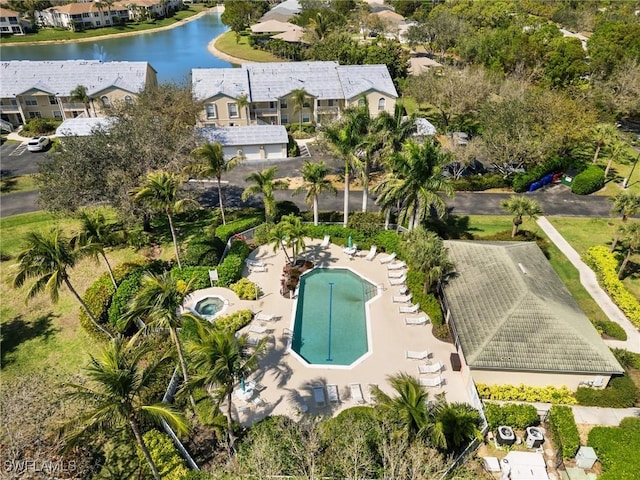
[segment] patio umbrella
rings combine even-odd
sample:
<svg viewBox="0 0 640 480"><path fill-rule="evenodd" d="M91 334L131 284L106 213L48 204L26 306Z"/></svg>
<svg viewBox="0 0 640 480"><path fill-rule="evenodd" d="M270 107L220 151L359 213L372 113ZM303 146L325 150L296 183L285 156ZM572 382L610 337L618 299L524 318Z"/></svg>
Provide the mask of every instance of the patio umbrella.
<svg viewBox="0 0 640 480"><path fill-rule="evenodd" d="M352 246L352 238L350 235L348 238L347 244L348 248L351 248Z"/></svg>
<svg viewBox="0 0 640 480"><path fill-rule="evenodd" d="M243 377L241 379L241 388L244 393L246 390L245 381Z"/></svg>

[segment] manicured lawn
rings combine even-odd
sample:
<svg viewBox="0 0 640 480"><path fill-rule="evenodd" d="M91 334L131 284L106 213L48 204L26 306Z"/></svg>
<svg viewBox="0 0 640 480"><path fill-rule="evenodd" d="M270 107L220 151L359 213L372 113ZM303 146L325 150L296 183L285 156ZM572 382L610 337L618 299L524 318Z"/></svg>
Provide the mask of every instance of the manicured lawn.
<svg viewBox="0 0 640 480"><path fill-rule="evenodd" d="M3 178L0 184L0 195L25 191L31 191L37 189L35 183L33 175L23 175L25 176L20 176L8 178Z"/></svg>
<svg viewBox="0 0 640 480"><path fill-rule="evenodd" d="M640 418L625 418L618 427L596 427L589 432L588 444L595 449L603 468L603 474L599 479L604 480L630 480L637 479L640 468L640 433Z"/></svg>
<svg viewBox="0 0 640 480"><path fill-rule="evenodd" d="M68 30L47 28L41 29L38 33L19 36L3 37L0 43L17 43L51 41L75 40L98 37L109 35L122 33L144 31L172 25L192 16L206 9L204 6L196 5L192 5L188 9L179 11L172 17L150 22L143 22L136 24L130 23L120 26L108 27L95 29L79 32L73 32Z"/></svg>
<svg viewBox="0 0 640 480"><path fill-rule="evenodd" d="M624 179L629 177L635 160L638 156L638 152L629 146L627 149L627 158L624 163L619 161L614 161L604 188L597 193L597 195L613 195L621 190ZM628 182L628 190L640 193L640 160L634 170L631 177ZM604 169L608 160L606 157L601 157L598 162Z"/></svg>
<svg viewBox="0 0 640 480"><path fill-rule="evenodd" d="M270 53L252 48L248 43L248 36L240 36L238 41L236 44L236 36L233 31L229 31L219 37L215 43L215 47L222 52L241 59L257 62L282 62L284 60Z"/></svg>

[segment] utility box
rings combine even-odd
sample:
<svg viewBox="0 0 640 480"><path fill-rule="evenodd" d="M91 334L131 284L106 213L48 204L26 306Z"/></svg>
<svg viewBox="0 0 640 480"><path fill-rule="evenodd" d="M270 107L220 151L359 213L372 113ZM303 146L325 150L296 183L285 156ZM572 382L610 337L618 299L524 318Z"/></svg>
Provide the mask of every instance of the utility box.
<svg viewBox="0 0 640 480"><path fill-rule="evenodd" d="M450 358L451 366L453 371L461 371L461 361L458 353L452 353L450 354Z"/></svg>
<svg viewBox="0 0 640 480"><path fill-rule="evenodd" d="M575 458L577 467L585 469L591 469L597 460L597 455L592 447L585 446L581 446L578 450Z"/></svg>
<svg viewBox="0 0 640 480"><path fill-rule="evenodd" d="M532 449L540 447L544 442L544 437L542 433L539 428L533 427L527 427L526 430L526 434L525 441L528 448Z"/></svg>

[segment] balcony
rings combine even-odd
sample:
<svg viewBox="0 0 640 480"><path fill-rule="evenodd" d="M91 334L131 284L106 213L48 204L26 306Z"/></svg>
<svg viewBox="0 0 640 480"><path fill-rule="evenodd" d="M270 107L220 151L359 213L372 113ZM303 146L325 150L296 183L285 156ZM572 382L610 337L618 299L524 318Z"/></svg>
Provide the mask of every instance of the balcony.
<svg viewBox="0 0 640 480"><path fill-rule="evenodd" d="M318 106L317 109L317 113L320 114L336 114L340 113L340 107L338 106Z"/></svg>
<svg viewBox="0 0 640 480"><path fill-rule="evenodd" d="M0 106L0 113L19 113L20 111L17 105L7 105L3 104L1 105Z"/></svg>
<svg viewBox="0 0 640 480"><path fill-rule="evenodd" d="M251 112L256 115L265 116L274 116L278 114L278 109L276 108L268 108L270 107L258 108L251 108Z"/></svg>
<svg viewBox="0 0 640 480"><path fill-rule="evenodd" d="M84 110L86 106L82 103L62 103L62 108L65 110Z"/></svg>

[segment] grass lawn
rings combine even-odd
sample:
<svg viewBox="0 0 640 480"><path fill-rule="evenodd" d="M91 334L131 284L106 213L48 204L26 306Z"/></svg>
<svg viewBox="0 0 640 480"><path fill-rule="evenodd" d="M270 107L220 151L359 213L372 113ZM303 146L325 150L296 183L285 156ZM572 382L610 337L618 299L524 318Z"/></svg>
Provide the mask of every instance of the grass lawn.
<svg viewBox="0 0 640 480"><path fill-rule="evenodd" d="M215 47L222 52L228 55L249 61L260 62L282 62L284 60L268 52L255 49L250 46L248 42L248 36L240 36L238 41L236 44L236 36L233 31L229 31L219 37L215 43Z"/></svg>
<svg viewBox="0 0 640 480"><path fill-rule="evenodd" d="M0 195L25 191L32 191L37 189L34 179L34 175L23 175L25 176L20 176L0 179Z"/></svg>
<svg viewBox="0 0 640 480"><path fill-rule="evenodd" d="M93 29L80 32L74 32L64 29L43 28L38 33L21 36L2 37L0 43L17 43L70 40L70 41L104 36L123 33L144 31L172 25L197 14L206 9L206 7L198 5L191 5L188 9L179 11L172 17L150 22L130 23L120 26L109 27Z"/></svg>
<svg viewBox="0 0 640 480"><path fill-rule="evenodd" d="M596 451L602 464L603 474L600 478L604 480L621 480L638 478L637 476L640 469L640 457L638 453L640 449L640 418L625 418L618 427L595 427L589 432L588 442Z"/></svg>

